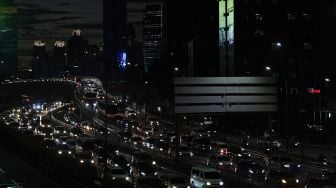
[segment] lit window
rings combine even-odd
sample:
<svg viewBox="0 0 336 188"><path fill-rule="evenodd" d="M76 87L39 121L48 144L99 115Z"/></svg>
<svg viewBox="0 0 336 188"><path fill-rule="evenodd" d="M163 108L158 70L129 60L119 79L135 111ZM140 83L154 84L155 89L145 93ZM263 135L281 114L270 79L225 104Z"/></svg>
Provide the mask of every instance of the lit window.
<svg viewBox="0 0 336 188"><path fill-rule="evenodd" d="M255 20L258 21L262 21L263 19L263 18L262 14L256 13L255 16Z"/></svg>
<svg viewBox="0 0 336 188"><path fill-rule="evenodd" d="M255 29L254 35L257 36L264 36L264 30L262 29Z"/></svg>
<svg viewBox="0 0 336 188"><path fill-rule="evenodd" d="M306 41L303 45L303 46L305 50L309 50L313 48L312 47L311 43L307 42Z"/></svg>
<svg viewBox="0 0 336 188"><path fill-rule="evenodd" d="M272 45L272 49L280 49L282 47L282 43L278 41L279 42L273 42Z"/></svg>

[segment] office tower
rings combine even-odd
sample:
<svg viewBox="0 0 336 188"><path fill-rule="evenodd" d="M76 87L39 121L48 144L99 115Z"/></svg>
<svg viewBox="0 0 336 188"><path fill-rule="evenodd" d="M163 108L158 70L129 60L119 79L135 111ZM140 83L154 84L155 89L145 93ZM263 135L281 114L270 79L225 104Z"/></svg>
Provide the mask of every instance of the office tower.
<svg viewBox="0 0 336 188"><path fill-rule="evenodd" d="M106 64L106 71L111 72L110 76L112 76L111 79L120 80L120 74L126 67L127 62L126 41L126 36L127 8L125 0L104 0L103 13L103 39L104 41L103 54Z"/></svg>
<svg viewBox="0 0 336 188"><path fill-rule="evenodd" d="M46 44L42 41L38 40L33 42L33 48L32 67L32 71L35 76L42 76L48 74L47 56L46 51Z"/></svg>
<svg viewBox="0 0 336 188"><path fill-rule="evenodd" d="M67 65L68 67L79 66L81 65L81 59L84 55L85 50L88 44L88 40L84 39L84 38L81 33L82 33L82 31L78 29L74 29L76 30L73 30L71 38L66 42L68 42L67 49Z"/></svg>
<svg viewBox="0 0 336 188"><path fill-rule="evenodd" d="M12 0L1 0L0 3L0 77L7 76L15 73L17 66L18 57L17 46L17 22L16 24L17 8L15 4L14 4Z"/></svg>
<svg viewBox="0 0 336 188"><path fill-rule="evenodd" d="M65 69L67 59L67 55L66 50L65 41L56 41L54 45L54 49L53 60L52 69L54 73L58 73L60 71L64 71Z"/></svg>
<svg viewBox="0 0 336 188"><path fill-rule="evenodd" d="M145 11L143 17L143 40L144 62L144 67L146 72L150 72L154 65L158 63L160 63L162 47L163 33L163 8L162 4L152 4L146 6Z"/></svg>

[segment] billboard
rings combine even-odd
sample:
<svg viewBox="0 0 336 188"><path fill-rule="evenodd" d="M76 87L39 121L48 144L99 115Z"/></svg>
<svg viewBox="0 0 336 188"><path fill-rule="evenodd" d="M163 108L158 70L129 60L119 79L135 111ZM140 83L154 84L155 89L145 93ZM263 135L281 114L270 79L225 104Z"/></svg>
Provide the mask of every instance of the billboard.
<svg viewBox="0 0 336 188"><path fill-rule="evenodd" d="M220 0L219 3L219 44L220 46L224 46L226 40L228 41L231 46L234 42L234 0L227 0L227 8L226 5L226 1L224 0ZM226 33L225 29L226 25L228 27L227 40L226 37ZM226 14L224 13L228 13L227 16L227 23L226 20Z"/></svg>
<svg viewBox="0 0 336 188"><path fill-rule="evenodd" d="M126 69L127 61L127 56L125 52L118 52L117 57L118 66L120 70L124 70Z"/></svg>

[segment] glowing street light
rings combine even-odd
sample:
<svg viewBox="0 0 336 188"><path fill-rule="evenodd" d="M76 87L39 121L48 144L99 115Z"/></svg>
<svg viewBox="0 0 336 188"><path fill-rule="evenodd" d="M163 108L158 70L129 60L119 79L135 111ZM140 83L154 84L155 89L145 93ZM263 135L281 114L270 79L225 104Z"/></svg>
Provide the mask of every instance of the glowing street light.
<svg viewBox="0 0 336 188"><path fill-rule="evenodd" d="M269 71L273 69L269 66L266 66L265 69L267 71Z"/></svg>

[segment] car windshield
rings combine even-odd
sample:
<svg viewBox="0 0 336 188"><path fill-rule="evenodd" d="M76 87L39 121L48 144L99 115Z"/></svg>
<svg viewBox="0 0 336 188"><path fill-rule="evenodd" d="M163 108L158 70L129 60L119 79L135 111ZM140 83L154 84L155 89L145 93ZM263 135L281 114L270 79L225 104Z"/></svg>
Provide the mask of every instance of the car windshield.
<svg viewBox="0 0 336 188"><path fill-rule="evenodd" d="M220 172L204 172L204 175L205 179L221 179L221 177L219 173Z"/></svg>
<svg viewBox="0 0 336 188"><path fill-rule="evenodd" d="M112 174L122 174L122 175L126 174L124 170L122 169L111 169L110 172Z"/></svg>
<svg viewBox="0 0 336 188"><path fill-rule="evenodd" d="M170 180L171 183L174 184L185 184L186 182L186 180L182 177L171 177Z"/></svg>

